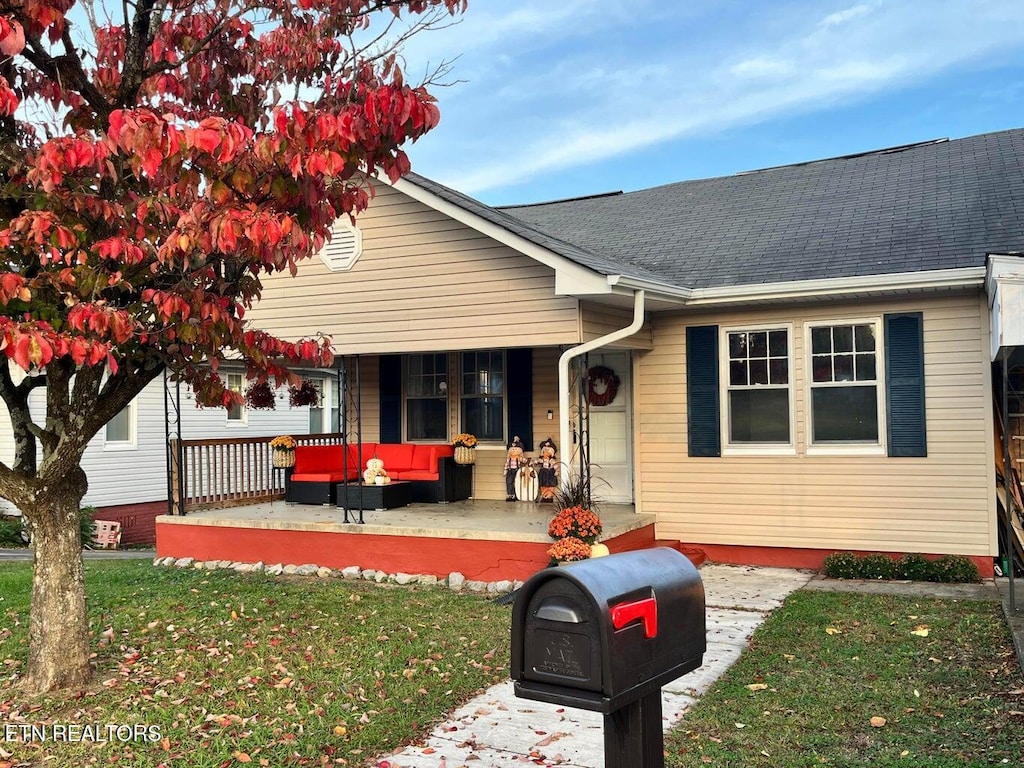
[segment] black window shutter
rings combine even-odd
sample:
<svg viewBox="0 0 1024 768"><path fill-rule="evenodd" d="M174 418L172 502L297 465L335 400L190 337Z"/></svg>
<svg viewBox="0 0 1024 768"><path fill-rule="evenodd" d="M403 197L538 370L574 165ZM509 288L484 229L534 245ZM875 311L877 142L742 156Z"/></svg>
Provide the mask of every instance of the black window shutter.
<svg viewBox="0 0 1024 768"><path fill-rule="evenodd" d="M886 354L886 399L888 446L888 456L893 457L927 457L924 372L923 323L922 313L886 314L884 318Z"/></svg>
<svg viewBox="0 0 1024 768"><path fill-rule="evenodd" d="M518 348L506 350L506 372L505 376L508 420L508 432L505 442L510 443L515 436L519 436L528 451L533 442L532 428L533 424L532 373L532 348Z"/></svg>
<svg viewBox="0 0 1024 768"><path fill-rule="evenodd" d="M382 355L379 359L380 433L380 443L402 443L402 359L400 355Z"/></svg>
<svg viewBox="0 0 1024 768"><path fill-rule="evenodd" d="M688 424L688 454L692 457L716 457L721 456L718 348L718 326L690 326L686 330L687 402Z"/></svg>

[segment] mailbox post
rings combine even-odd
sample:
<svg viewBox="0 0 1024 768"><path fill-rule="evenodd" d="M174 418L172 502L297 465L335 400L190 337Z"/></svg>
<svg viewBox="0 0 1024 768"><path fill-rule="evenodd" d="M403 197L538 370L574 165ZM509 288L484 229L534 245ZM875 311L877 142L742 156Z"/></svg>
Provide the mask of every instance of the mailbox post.
<svg viewBox="0 0 1024 768"><path fill-rule="evenodd" d="M512 623L511 674L518 697L600 712L604 715L606 768L664 768L661 686L701 666L706 644L704 588L696 568L680 553L666 547L614 555L538 572L524 585L515 602Z"/></svg>

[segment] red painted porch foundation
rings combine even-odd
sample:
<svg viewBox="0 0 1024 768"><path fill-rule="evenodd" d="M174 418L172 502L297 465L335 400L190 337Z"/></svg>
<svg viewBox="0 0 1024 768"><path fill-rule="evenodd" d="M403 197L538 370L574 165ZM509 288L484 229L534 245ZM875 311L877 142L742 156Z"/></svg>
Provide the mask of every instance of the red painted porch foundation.
<svg viewBox="0 0 1024 768"><path fill-rule="evenodd" d="M713 544L693 543L689 545L703 551L709 561L728 564L765 566L819 570L823 567L824 559L835 552L847 550L808 549L777 547L763 547ZM994 578L993 558L984 556L965 556L975 564L982 578ZM906 553L892 552L882 553L897 558ZM853 551L858 556L874 553L877 551ZM926 554L930 559L940 556Z"/></svg>
<svg viewBox="0 0 1024 768"><path fill-rule="evenodd" d="M394 573L435 575L443 579L453 572L460 572L470 581L524 580L549 564L547 550L552 542L541 542L389 535L170 523L157 521L157 556L252 563L313 564L337 569L352 566ZM604 541L612 552L646 548L654 542L654 528L652 524Z"/></svg>

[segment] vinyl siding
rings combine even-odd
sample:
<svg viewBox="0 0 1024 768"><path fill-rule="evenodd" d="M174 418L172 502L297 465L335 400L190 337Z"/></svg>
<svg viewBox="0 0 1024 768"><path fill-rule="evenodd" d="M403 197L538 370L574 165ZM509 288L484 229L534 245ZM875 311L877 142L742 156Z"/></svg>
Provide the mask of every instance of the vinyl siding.
<svg viewBox="0 0 1024 768"><path fill-rule="evenodd" d="M995 547L991 381L988 359L988 322L984 298L975 293L900 299L886 303L831 304L783 309L655 316L653 351L637 354L636 428L640 509L658 515L658 536L696 543L990 555ZM808 432L804 322L876 317L895 311L923 311L928 455L924 458L807 455ZM685 329L687 325L752 325L765 323L792 323L796 455L693 458L687 456Z"/></svg>
<svg viewBox="0 0 1024 768"><path fill-rule="evenodd" d="M580 317L582 340L586 342L629 326L633 320L633 310L583 301L580 305ZM649 319L636 334L608 345L609 349L649 349L653 347L651 323Z"/></svg>
<svg viewBox="0 0 1024 768"><path fill-rule="evenodd" d="M317 256L301 264L297 276L276 275L265 278L262 301L248 313L256 325L282 337L291 339L322 332L332 337L338 353L390 353L579 343L578 303L574 298L554 296L554 271L386 186L381 186L369 209L357 219L363 235L363 254L349 272L330 272Z"/></svg>

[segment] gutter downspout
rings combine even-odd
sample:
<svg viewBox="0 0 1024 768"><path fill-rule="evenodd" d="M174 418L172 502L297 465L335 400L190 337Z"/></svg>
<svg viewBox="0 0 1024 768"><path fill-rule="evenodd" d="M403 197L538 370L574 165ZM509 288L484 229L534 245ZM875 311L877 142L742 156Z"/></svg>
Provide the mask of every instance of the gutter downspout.
<svg viewBox="0 0 1024 768"><path fill-rule="evenodd" d="M563 456L571 458L572 436L570 417L569 367L572 360L589 352L633 335L642 328L644 320L645 290L635 290L634 295L634 315L631 325L571 348L561 354L558 365L559 385L559 398L560 444ZM568 481L568 472L562 472L560 482L563 488Z"/></svg>

